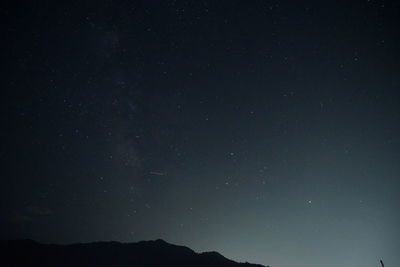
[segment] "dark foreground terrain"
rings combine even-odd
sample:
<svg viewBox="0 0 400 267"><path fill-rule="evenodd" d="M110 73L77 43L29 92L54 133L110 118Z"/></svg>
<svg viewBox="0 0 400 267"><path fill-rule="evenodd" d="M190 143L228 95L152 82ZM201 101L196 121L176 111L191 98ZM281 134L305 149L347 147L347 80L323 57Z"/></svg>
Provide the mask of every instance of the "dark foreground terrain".
<svg viewBox="0 0 400 267"><path fill-rule="evenodd" d="M152 266L165 267L171 266L178 267L202 266L237 267L262 267L263 265L244 263L238 263L228 259L216 252L197 253L187 247L174 245L168 243L162 240L150 241L144 241L136 243L102 242L79 244L64 245L42 244L29 240L20 240L18 241L0 241L0 266L36 266L40 267L49 266L55 267L61 266L65 266L122 267L145 267L154 267Z"/></svg>

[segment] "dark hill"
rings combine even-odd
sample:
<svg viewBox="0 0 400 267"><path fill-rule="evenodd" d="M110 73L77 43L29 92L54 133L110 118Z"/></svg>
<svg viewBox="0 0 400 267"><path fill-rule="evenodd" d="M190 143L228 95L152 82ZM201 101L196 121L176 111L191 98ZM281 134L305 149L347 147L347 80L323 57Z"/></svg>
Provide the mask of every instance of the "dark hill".
<svg viewBox="0 0 400 267"><path fill-rule="evenodd" d="M63 267L70 266L79 267L83 266L88 267L162 267L203 267L207 266L212 267L263 267L263 265L244 263L238 263L228 259L216 252L197 253L187 247L174 245L159 239L154 241L143 241L136 243L100 242L66 245L42 244L29 240L7 241L0 241L0 266L10 266L21 267L25 266L56 267Z"/></svg>

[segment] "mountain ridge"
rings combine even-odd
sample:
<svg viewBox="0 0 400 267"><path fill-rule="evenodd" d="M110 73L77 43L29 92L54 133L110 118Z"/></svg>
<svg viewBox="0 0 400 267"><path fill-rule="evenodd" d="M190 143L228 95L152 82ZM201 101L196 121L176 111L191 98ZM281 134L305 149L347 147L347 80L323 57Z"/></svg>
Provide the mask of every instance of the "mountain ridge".
<svg viewBox="0 0 400 267"><path fill-rule="evenodd" d="M119 242L115 241L98 241L87 243L59 244L47 244L28 239L22 240L0 240L0 250L4 256L0 257L0 265L7 266L29 267L38 266L56 266L63 267L69 266L86 267L90 266L103 267L127 267L131 266L140 267L153 267L157 266L176 267L190 266L197 267L209 266L214 267L267 267L259 264L243 263L236 262L225 257L219 253L214 251L204 252L198 253L187 247L169 243L161 239L141 241L132 243Z"/></svg>

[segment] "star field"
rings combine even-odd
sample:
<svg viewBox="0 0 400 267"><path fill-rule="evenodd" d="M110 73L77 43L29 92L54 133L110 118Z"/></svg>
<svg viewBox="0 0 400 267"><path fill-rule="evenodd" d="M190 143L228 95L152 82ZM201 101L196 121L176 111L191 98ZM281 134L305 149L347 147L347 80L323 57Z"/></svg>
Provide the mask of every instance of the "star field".
<svg viewBox="0 0 400 267"><path fill-rule="evenodd" d="M399 217L400 199L399 165L400 103L399 53L400 41L398 28L400 7L395 1L373 0L361 1L101 1L65 2L5 3L1 10L3 24L2 59L2 156L3 173L0 180L0 239L29 238L44 242L66 243L111 240L130 242L160 238L201 251L215 250L231 259L283 267L378 266L381 257L388 266L395 266L400 260L397 252L400 247Z"/></svg>

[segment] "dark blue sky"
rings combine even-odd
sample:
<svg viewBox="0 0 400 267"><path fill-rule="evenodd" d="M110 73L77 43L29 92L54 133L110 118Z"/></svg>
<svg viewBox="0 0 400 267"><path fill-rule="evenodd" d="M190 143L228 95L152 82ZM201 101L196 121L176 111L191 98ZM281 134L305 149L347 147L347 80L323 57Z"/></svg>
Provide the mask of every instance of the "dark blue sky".
<svg viewBox="0 0 400 267"><path fill-rule="evenodd" d="M29 238L44 242L68 243L101 240L133 241L161 238L173 243L186 245L198 251L215 250L232 259L282 267L377 267L381 257L389 267L399 263L400 236L399 127L400 123L399 28L400 5L394 1L371 0L367 1L81 1L34 1L18 4L9 2L2 5L2 99L3 129L1 133L3 173L0 179L0 239Z"/></svg>

